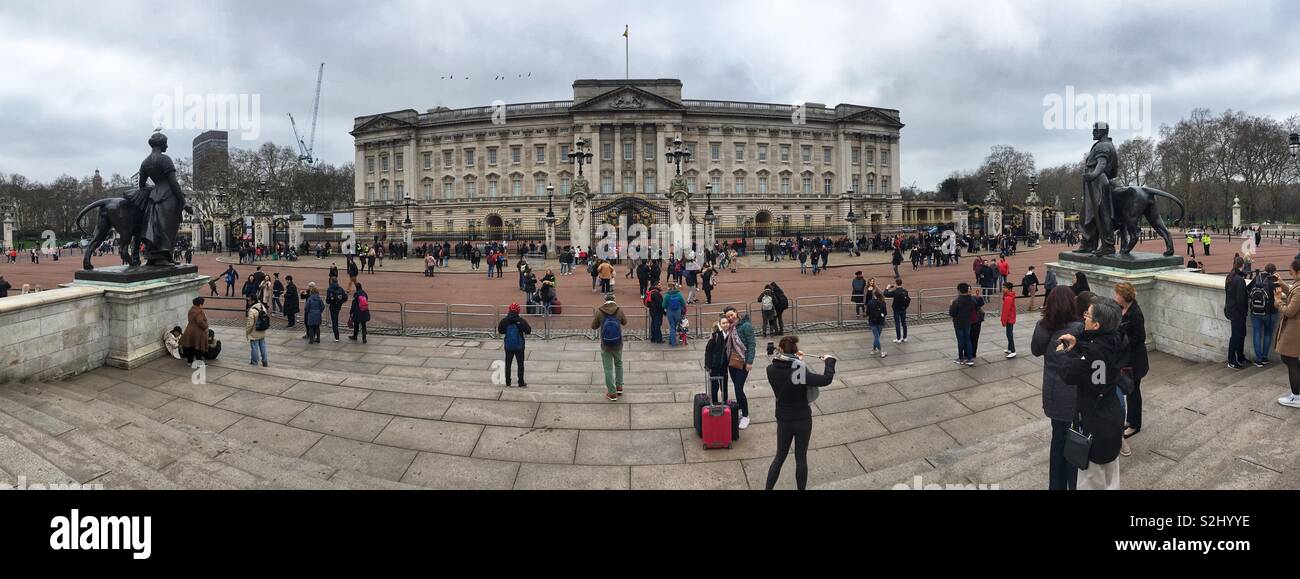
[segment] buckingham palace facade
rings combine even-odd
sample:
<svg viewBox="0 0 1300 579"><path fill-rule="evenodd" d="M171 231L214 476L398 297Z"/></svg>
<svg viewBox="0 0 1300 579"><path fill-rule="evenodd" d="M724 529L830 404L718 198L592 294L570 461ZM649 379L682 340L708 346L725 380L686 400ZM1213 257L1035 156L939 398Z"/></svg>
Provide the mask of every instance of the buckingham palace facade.
<svg viewBox="0 0 1300 579"><path fill-rule="evenodd" d="M425 240L541 239L549 210L555 210L559 242L564 245L576 229L623 219L647 225L666 220L677 164L667 157L677 139L691 156L681 167L693 220L699 219L711 205L719 238L846 234L851 206L860 235L952 221L952 204L904 201L900 194L900 116L898 110L846 104L833 107L812 103L793 105L682 99L682 82L674 79L575 80L572 100L450 109L404 110L355 118L355 225L359 239L402 237L409 212L409 235L418 243ZM589 156L581 168L590 194L590 221L571 223L568 204L579 169L569 155L581 139ZM554 187L554 197L548 199L547 186Z"/></svg>

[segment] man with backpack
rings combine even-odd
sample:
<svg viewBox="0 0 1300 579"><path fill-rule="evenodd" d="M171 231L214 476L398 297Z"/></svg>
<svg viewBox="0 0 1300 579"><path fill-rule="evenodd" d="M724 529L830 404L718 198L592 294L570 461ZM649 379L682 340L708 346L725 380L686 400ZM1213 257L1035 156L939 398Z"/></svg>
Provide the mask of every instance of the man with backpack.
<svg viewBox="0 0 1300 579"><path fill-rule="evenodd" d="M326 304L328 305L331 315L331 319L334 341L340 341L339 326L339 320L341 308L348 300L348 295L338 283L337 278L331 278L326 293Z"/></svg>
<svg viewBox="0 0 1300 579"><path fill-rule="evenodd" d="M910 305L910 296L908 292L903 286L902 278L896 278L894 284L888 285L883 293L883 297L892 298L892 309L896 334L895 344L907 342L908 334L907 310Z"/></svg>
<svg viewBox="0 0 1300 579"><path fill-rule="evenodd" d="M769 337L769 328L771 328L771 332L775 333L776 328L775 301L775 297L770 287L765 287L763 291L756 300L760 305L763 318L762 337Z"/></svg>
<svg viewBox="0 0 1300 579"><path fill-rule="evenodd" d="M524 378L525 340L524 336L531 333L531 328L527 321L520 316L521 309L518 303L512 303L509 307L507 316L500 321L497 328L499 334L503 335L504 339L503 347L505 354L505 384L508 389L511 385L511 371L512 361L517 360L518 364L518 382L520 388L527 388Z"/></svg>
<svg viewBox="0 0 1300 579"><path fill-rule="evenodd" d="M649 341L652 343L663 343L664 341L662 328L665 315L666 314L663 303L663 293L658 283L654 282L649 288L644 299L644 304L648 308L649 322Z"/></svg>
<svg viewBox="0 0 1300 579"><path fill-rule="evenodd" d="M1026 275L1023 276L1021 285L1022 289L1022 296L1029 297L1028 311L1033 311L1035 308L1035 301L1038 288L1040 282L1034 270L1034 266L1029 266Z"/></svg>
<svg viewBox="0 0 1300 579"><path fill-rule="evenodd" d="M265 340L266 334L270 327L270 317L264 304L252 297L246 298L247 310L246 314L245 333L250 345L250 365L256 365L260 362L263 367L267 367L269 362Z"/></svg>
<svg viewBox="0 0 1300 579"><path fill-rule="evenodd" d="M1250 318L1252 327L1255 367L1264 368L1268 363L1268 355L1271 348L1274 330L1274 323L1277 313L1274 297L1276 285L1276 266L1269 262L1263 272L1252 272L1250 281L1247 287Z"/></svg>
<svg viewBox="0 0 1300 579"><path fill-rule="evenodd" d="M234 289L235 283L239 277L237 272L233 267L233 265L228 265L227 269L223 274L225 279L226 287L226 296L231 298L234 294Z"/></svg>
<svg viewBox="0 0 1300 579"><path fill-rule="evenodd" d="M674 346L678 345L678 325L684 317L686 313L687 302L680 292L676 283L670 280L668 293L664 294L661 303L663 309L668 319L668 342L670 346Z"/></svg>
<svg viewBox="0 0 1300 579"><path fill-rule="evenodd" d="M604 304L598 309L593 317L591 329L599 331L601 346L601 354L605 383L607 389L606 400L612 402L616 402L623 393L622 336L622 328L627 322L626 317L617 304L612 293L606 293Z"/></svg>
<svg viewBox="0 0 1300 579"><path fill-rule="evenodd" d="M783 314L789 307L789 302L788 298L784 292L775 282L771 282L768 287L772 290L774 301L775 335L780 336L784 336L784 327Z"/></svg>
<svg viewBox="0 0 1300 579"><path fill-rule="evenodd" d="M370 313L368 307L368 296L361 285L362 284L358 284L353 299L352 306L350 312L350 321L353 328L353 333L349 338L355 341L360 333L362 343L367 343L367 325L370 318Z"/></svg>

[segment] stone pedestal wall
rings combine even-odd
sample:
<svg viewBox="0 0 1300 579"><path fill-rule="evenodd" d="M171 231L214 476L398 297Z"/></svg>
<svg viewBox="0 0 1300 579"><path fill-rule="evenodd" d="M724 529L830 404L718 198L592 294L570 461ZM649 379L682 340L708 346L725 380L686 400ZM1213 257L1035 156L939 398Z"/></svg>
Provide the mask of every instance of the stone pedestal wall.
<svg viewBox="0 0 1300 579"><path fill-rule="evenodd" d="M77 287L56 289L0 299L0 371L0 383L34 380L45 380L87 371L103 364L108 351L107 307L101 289Z"/></svg>
<svg viewBox="0 0 1300 579"><path fill-rule="evenodd" d="M1102 296L1113 297L1113 286L1120 281L1127 281L1136 287L1137 299L1145 318L1148 344L1155 349L1186 359L1201 362L1226 362L1228 341L1231 334L1230 321L1223 316L1225 300L1224 277L1191 272L1179 267L1145 271L1128 271L1063 261L1047 264L1048 269L1056 272L1059 285L1072 285L1075 271L1085 271L1092 292ZM1248 322L1245 351L1249 358L1254 359L1253 338ZM1276 361L1276 353L1270 355Z"/></svg>
<svg viewBox="0 0 1300 579"><path fill-rule="evenodd" d="M0 383L52 379L65 375L80 373L106 364L127 369L138 367L165 354L162 337L173 326L185 327L187 313L200 287L206 284L208 277L191 274L131 284L79 281L57 289L0 299Z"/></svg>

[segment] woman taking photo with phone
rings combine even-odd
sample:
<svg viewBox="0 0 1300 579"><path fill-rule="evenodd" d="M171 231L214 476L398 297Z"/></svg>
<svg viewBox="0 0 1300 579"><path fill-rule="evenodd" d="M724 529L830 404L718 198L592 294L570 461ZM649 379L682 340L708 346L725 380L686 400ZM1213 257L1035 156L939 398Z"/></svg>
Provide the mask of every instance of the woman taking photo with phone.
<svg viewBox="0 0 1300 579"><path fill-rule="evenodd" d="M776 397L777 451L769 468L765 489L772 490L776 484L792 441L795 446L796 472L796 485L799 490L805 490L807 482L807 456L812 430L812 416L810 406L809 391L828 385L833 381L836 361L834 357L825 357L825 373L820 375L811 371L804 363L804 353L798 350L798 336L785 336L780 340L779 351L767 369L768 379Z"/></svg>

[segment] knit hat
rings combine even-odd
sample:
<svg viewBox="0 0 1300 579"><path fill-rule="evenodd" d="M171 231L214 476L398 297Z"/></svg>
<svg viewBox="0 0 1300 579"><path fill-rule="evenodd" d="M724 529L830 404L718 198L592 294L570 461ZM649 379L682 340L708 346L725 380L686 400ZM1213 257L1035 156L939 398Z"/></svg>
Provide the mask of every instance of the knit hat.
<svg viewBox="0 0 1300 579"><path fill-rule="evenodd" d="M517 314L521 312L521 308L518 303L513 303L508 307L508 312Z"/></svg>

